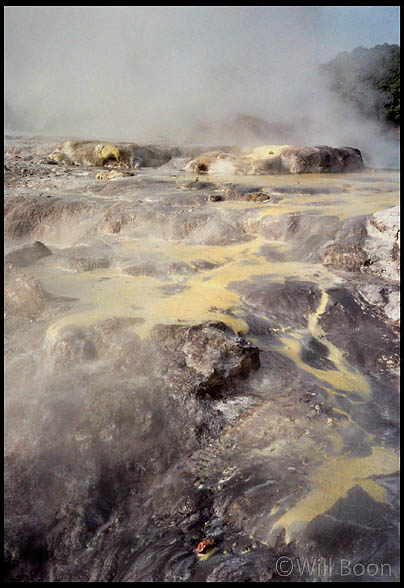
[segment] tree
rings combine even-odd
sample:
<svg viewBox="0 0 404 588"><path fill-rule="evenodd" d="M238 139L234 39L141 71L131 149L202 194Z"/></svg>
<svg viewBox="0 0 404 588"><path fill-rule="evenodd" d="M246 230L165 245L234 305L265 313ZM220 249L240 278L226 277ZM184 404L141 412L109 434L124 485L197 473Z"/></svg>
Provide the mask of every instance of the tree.
<svg viewBox="0 0 404 588"><path fill-rule="evenodd" d="M320 66L321 71L326 77L331 89L346 101L355 107L359 114L368 118L373 118L396 125L400 125L400 47L396 45L382 44L370 49L359 47L350 52L343 52L327 64Z"/></svg>

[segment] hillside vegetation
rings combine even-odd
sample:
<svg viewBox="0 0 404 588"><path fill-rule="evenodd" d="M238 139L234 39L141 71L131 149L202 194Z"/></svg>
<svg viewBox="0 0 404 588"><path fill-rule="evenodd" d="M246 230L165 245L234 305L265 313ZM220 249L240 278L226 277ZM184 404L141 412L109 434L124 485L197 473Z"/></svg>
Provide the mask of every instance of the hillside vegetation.
<svg viewBox="0 0 404 588"><path fill-rule="evenodd" d="M368 118L374 118L398 126L400 125L400 47L396 45L382 44L370 49L359 47L350 52L344 52L338 55L328 63L321 66L321 70L328 78L332 90L356 108L359 114Z"/></svg>

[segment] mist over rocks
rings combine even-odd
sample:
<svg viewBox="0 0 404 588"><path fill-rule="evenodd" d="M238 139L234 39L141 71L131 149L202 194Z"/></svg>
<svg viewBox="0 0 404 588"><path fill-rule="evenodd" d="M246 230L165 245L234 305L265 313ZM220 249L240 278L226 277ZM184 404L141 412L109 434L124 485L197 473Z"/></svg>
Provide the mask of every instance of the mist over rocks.
<svg viewBox="0 0 404 588"><path fill-rule="evenodd" d="M5 133L4 157L5 299L5 501L4 582L274 582L399 581L399 259L399 129L389 130L385 120L399 124L399 47L359 48L348 54L355 46L398 41L398 7L230 6L5 6ZM279 566L281 556L294 564L287 577ZM342 560L356 566L343 576L339 573ZM200 544L214 543L214 549L200 554ZM368 564L374 573L355 573Z"/></svg>
<svg viewBox="0 0 404 588"><path fill-rule="evenodd" d="M50 255L52 255L52 251L42 243L39 241L35 241L33 245L28 245L17 249L10 252L6 254L5 258L5 262L13 265L17 267L22 267L30 265L41 259Z"/></svg>
<svg viewBox="0 0 404 588"><path fill-rule="evenodd" d="M270 145L239 153L215 151L200 154L185 165L184 170L202 173L235 173L255 175L273 173L338 173L363 169L364 165L361 153L358 149L350 147L333 148L325 146L313 147L282 145ZM131 144L111 144L92 141L64 141L49 156L50 161L60 164L80 165L101 167L106 166L129 168L158 167L165 164L172 158L181 154L180 149L162 150L154 147ZM105 177L98 174L97 178L101 179ZM195 183L194 188L200 188Z"/></svg>
<svg viewBox="0 0 404 588"><path fill-rule="evenodd" d="M73 229L73 227L78 225L77 221L85 210L89 210L89 206L85 202L62 197L51 194L26 193L21 196L13 196L5 198L4 215L4 222L5 234L11 238L24 241L34 235L39 239L45 227L64 224L66 232Z"/></svg>
<svg viewBox="0 0 404 588"><path fill-rule="evenodd" d="M6 261L5 284L6 303L5 560L7 581L280 581L275 562L280 555L326 557L320 533L352 534L352 507L357 512L354 545L341 541L334 553L363 561L371 553L392 562L395 556L385 550L395 544L396 501L398 418L398 325L395 314L399 285L394 277L399 257L399 229L395 209L398 181L394 172L364 170L342 174L277 174L231 178L219 174L206 177L181 171L183 155L157 168L141 167L112 181L98 179L96 166L46 163L41 159L62 141L22 139L6 141L5 210ZM213 537L217 550L206 560L197 555L196 546L207 537ZM349 252L344 256L331 253L338 244ZM376 523L365 513L371 503ZM331 512L335 526L325 525ZM306 521L307 506L314 517ZM327 535L327 551L333 538Z"/></svg>
<svg viewBox="0 0 404 588"><path fill-rule="evenodd" d="M4 306L6 314L19 315L26 319L34 319L38 317L44 309L46 304L46 295L39 281L34 279L10 263L6 263L4 267L4 278L5 282L4 291Z"/></svg>
<svg viewBox="0 0 404 588"><path fill-rule="evenodd" d="M36 382L30 402L31 408L26 424L23 442L12 444L15 449L7 458L6 502L19 515L16 521L12 515L6 519L6 566L10 577L19 580L41 578L52 559L52 578L110 578L128 568L119 564L122 556L132 555L141 547L166 539L166 534L138 517L144 507L155 517L171 508L174 518L189 537L185 553L192 569L195 563L190 538L207 515L203 503L211 510L209 497L194 489L193 481L171 490L164 500L157 482L176 461L216 436L228 421L225 410L220 411L212 405L212 400L225 383L231 384L231 396L237 397L237 379L247 377L250 370L259 368L258 349L235 337L224 324L218 323L188 327L161 325L156 332L156 345L140 341L130 330L132 319L102 321L92 329L66 329L44 350L54 358L53 372L47 371L46 382ZM64 388L73 366L77 366L74 387L67 394ZM177 356L183 348L189 366L177 365ZM91 382L81 371L93 364ZM100 551L106 555L101 569L98 560ZM160 557L165 549L159 548L156 556ZM73 557L66 565L66 557ZM162 565L166 569L165 556Z"/></svg>
<svg viewBox="0 0 404 588"><path fill-rule="evenodd" d="M383 101L384 87L374 88L368 79L375 69L360 71L368 49L358 47L353 56L344 54L331 65L338 79L337 89L330 84L321 66L342 51L351 50L363 23L375 22L365 15L349 39L332 29L326 32L333 18L339 20L329 7L177 6L168 11L158 7L127 7L116 11L110 7L76 7L31 8L7 7L5 36L7 81L5 100L6 132L16 135L31 134L95 139L105 136L109 143L134 140L146 145L162 143L219 145L304 144L354 145L365 153L370 165L398 167L398 142L388 137L377 117L358 116L355 97L366 107ZM394 81L394 111L399 113L398 90L397 45L394 71L389 71L385 48L378 46L377 85ZM353 101L345 101L346 92L353 95ZM350 60L358 62L359 68L349 66ZM66 68L60 67L62 60L69 64ZM49 89L45 98L43 92L45 84ZM372 11L370 6L355 10ZM65 31L58 38L56 30ZM111 43L116 48L110 55ZM148 44L147 56L143 49Z"/></svg>

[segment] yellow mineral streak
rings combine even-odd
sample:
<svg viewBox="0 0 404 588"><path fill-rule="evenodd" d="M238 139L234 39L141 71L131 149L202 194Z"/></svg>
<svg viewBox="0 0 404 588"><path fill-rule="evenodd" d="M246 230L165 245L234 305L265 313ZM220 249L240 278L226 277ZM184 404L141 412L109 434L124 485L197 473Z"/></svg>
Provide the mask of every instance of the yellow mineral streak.
<svg viewBox="0 0 404 588"><path fill-rule="evenodd" d="M33 269L33 273L50 293L77 298L78 302L73 304L72 311L56 322L48 330L48 337L56 337L65 326L75 325L88 326L111 317L139 317L145 321L132 328L142 337L146 337L155 324L185 322L189 324L207 320L222 320L236 332L247 332L247 324L237 309L240 305L240 296L228 288L232 282L248 280L255 276L264 276L282 284L286 277L295 276L301 279L312 279L312 273L319 273L317 279L327 287L335 283L335 277L320 264L308 264L297 262L270 262L260 254L260 248L268 242L260 236L251 242L223 247L209 247L179 243L170 243L156 239L141 239L129 242L122 240L119 245L120 253L134 260L146 256L166 262L182 261L190 264L201 259L219 264L219 267L180 277L179 283L187 288L176 294L168 296L163 294L161 287L176 284L172 281L164 281L151 277L134 277L125 275L117 268L78 273L59 271L57 281L53 270L38 266ZM227 314L228 310L232 310L232 315Z"/></svg>
<svg viewBox="0 0 404 588"><path fill-rule="evenodd" d="M76 273L38 265L30 267L30 272L52 295L73 297L71 311L48 328L47 337L57 337L64 327L77 324L89 326L110 317L140 317L144 322L133 327L140 336L146 337L155 323L193 323L205 320L222 320L237 332L246 332L247 326L240 309L240 297L229 289L232 282L250 279L254 276L263 276L281 284L287 278L313 281L323 291L317 308L308 318L307 329L278 326L282 337L277 350L292 359L298 367L312 373L337 403L336 392L352 403L366 403L370 396L369 384L365 377L351 367L338 349L327 339L320 326L319 319L326 308L328 300L327 289L341 281L321 265L296 262L269 262L260 252L261 247L269 242L259 236L250 242L224 247L194 245L148 238L127 240L115 234L113 244L119 259L126 258L128 263L146 259L164 262L185 262L191 265L199 259L219 264L217 268L179 276L165 281L150 277L134 277L123 274L119 268L100 269L96 271ZM278 519L276 525L285 529L287 542L291 540L316 516L326 512L355 485L359 485L377 501L386 501L386 490L371 477L391 474L398 470L398 457L383 447L373 446L374 437L365 432L371 452L366 458L344 454L346 436L359 426L347 411L335 406L333 411L347 418L327 428L328 453L319 449L314 440L306 447L308 454L315 456L320 464L311 474L311 492ZM208 203L211 207L230 208L241 211L252 210L258 218L270 214L293 213L310 210L345 218L361 214L368 214L398 202L398 192L394 174L377 174L377 183L368 182L363 174L319 174L263 176L221 176L220 181L262 186L270 191L280 187L326 187L332 193L315 195L281 194L279 203L229 202ZM333 370L322 370L310 367L301 360L301 338L309 332L328 348L329 358L337 367ZM268 146L254 151L256 158L276 155L281 147ZM160 288L177 284L188 288L172 296L165 296ZM287 453L288 447L273 442L270 449L262 449L264 453L276 451ZM288 246L281 242L270 241L271 245L284 253ZM341 185L349 187L346 193L331 190ZM277 504L268 514L272 517L281 509ZM379 193L366 189L377 186ZM351 399L353 392L361 399ZM271 155L261 150L275 151Z"/></svg>
<svg viewBox="0 0 404 588"><path fill-rule="evenodd" d="M326 512L340 499L345 497L350 489L357 485L361 486L365 491L377 501L386 501L386 489L371 478L371 476L389 475L399 471L399 459L397 455L383 447L375 446L368 457L350 457L342 455L328 460L315 471L312 480L313 490L300 502L278 519L275 528L281 526L286 530L286 543L290 542L312 520L317 516Z"/></svg>
<svg viewBox="0 0 404 588"><path fill-rule="evenodd" d="M286 542L288 543L302 532L308 523L318 515L326 512L341 498L345 497L348 491L356 485L360 485L368 494L378 501L386 501L386 492L383 486L372 480L371 476L392 474L399 469L399 459L394 453L384 448L376 446L371 448L371 454L366 457L354 457L341 454L344 448L344 430L352 432L352 427L361 429L370 445L375 437L369 434L356 423L348 412L334 407L334 411L346 417L346 421L339 424L338 430L333 432L328 436L335 455L323 454L323 464L316 469L311 479L312 491L300 502L280 517L273 529L280 526L286 530ZM307 365L300 359L301 349L300 337L303 331L281 338L282 344L277 350L291 358L300 367L331 387L324 387L330 394L331 401L335 391L344 391L352 404L356 402L365 402L371 397L371 390L367 379L349 365L338 348L328 341L319 323L319 319L326 309L328 301L328 294L324 289L317 308L308 318L308 331L329 349L329 358L337 366L335 370L320 370ZM363 399L358 401L349 398L352 391Z"/></svg>
<svg viewBox="0 0 404 588"><path fill-rule="evenodd" d="M276 193L277 187L306 188L314 187L319 188L324 187L328 193L316 194L276 194L281 200L276 203L258 203L250 201L228 201L211 203L211 206L239 210L260 210L261 216L312 211L313 213L334 216L342 220L355 216L371 214L381 209L395 205L399 202L400 194L398 188L398 174L391 172L385 175L378 173L378 183L368 181L362 173L342 174L301 174L297 176L286 174L253 176L237 175L222 176L220 181L246 185L252 185L262 187L271 193L272 189ZM284 148L277 146L269 146L261 149ZM341 187L345 188L347 192L338 192Z"/></svg>
<svg viewBox="0 0 404 588"><path fill-rule="evenodd" d="M316 311L311 314L308 318L308 329L309 333L327 347L329 352L328 359L336 365L336 369L322 370L311 366L302 361L301 356L302 347L298 333L292 335L288 335L281 338L282 346L276 348L279 352L289 357L295 362L298 367L307 371L321 381L326 383L331 386L335 390L341 390L348 393L353 392L359 395L364 399L370 398L371 390L367 379L358 371L351 367L344 357L342 352L334 345L326 339L325 335L318 322L321 315L325 312L328 301L328 295L326 291L322 289L322 296Z"/></svg>
<svg viewBox="0 0 404 588"><path fill-rule="evenodd" d="M199 559L203 561L204 561L210 558L213 554L217 552L218 548L216 547L214 547L210 549L205 553L199 553L197 554Z"/></svg>
<svg viewBox="0 0 404 588"><path fill-rule="evenodd" d="M345 392L355 392L364 398L370 397L370 388L366 379L358 372L354 371L349 366L337 348L335 348L335 354L330 354L329 359L336 364L337 369L323 370L311 366L303 362L300 356L301 352L301 344L299 340L290 336L281 338L282 346L277 347L276 350L292 359L298 367L314 375L318 380L331 386L336 390L341 390ZM321 340L328 346L333 344Z"/></svg>

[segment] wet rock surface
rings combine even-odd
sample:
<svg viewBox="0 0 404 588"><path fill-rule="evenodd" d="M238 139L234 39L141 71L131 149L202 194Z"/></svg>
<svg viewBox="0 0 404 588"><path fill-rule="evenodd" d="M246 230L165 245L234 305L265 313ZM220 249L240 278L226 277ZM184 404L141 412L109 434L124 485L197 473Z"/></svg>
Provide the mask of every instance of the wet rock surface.
<svg viewBox="0 0 404 588"><path fill-rule="evenodd" d="M265 173L258 178L225 176L242 157L241 150L222 148L159 148L82 141L75 145L58 139L24 138L5 141L5 582L183 582L398 581L399 573L397 541L398 495L399 258L398 181L394 173L362 171L335 176L317 172L332 170L335 152L273 152L270 167L259 151L247 173ZM200 157L221 164L208 178L180 171L187 160ZM359 154L340 152L340 166L359 165ZM289 175L264 175L282 165L289 166ZM197 546L210 538L212 548L198 554ZM294 564L286 569L279 558ZM48 156L58 152L57 164Z"/></svg>

